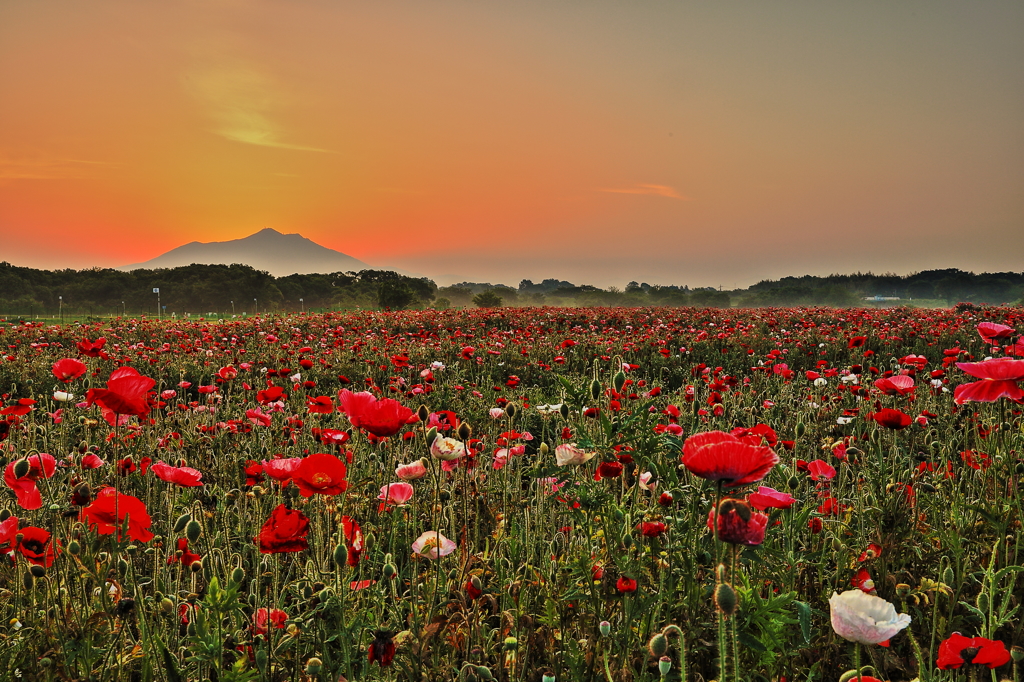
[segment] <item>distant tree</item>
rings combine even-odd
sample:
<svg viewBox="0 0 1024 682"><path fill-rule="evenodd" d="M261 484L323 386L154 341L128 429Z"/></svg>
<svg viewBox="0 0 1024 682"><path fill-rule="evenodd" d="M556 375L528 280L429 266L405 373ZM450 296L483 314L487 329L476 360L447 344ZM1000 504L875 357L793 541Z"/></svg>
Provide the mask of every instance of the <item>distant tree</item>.
<svg viewBox="0 0 1024 682"><path fill-rule="evenodd" d="M406 282L400 281L385 281L380 283L378 290L378 303L381 308L393 310L400 310L404 309L416 301L416 296L414 291Z"/></svg>
<svg viewBox="0 0 1024 682"><path fill-rule="evenodd" d="M495 290L488 290L473 297L473 302L477 307L486 308L501 307L503 302L502 297L497 294Z"/></svg>
<svg viewBox="0 0 1024 682"><path fill-rule="evenodd" d="M472 302L473 292L470 288L459 286L440 287L437 291L438 295L444 297L450 301L451 305L458 306L464 306L468 305Z"/></svg>

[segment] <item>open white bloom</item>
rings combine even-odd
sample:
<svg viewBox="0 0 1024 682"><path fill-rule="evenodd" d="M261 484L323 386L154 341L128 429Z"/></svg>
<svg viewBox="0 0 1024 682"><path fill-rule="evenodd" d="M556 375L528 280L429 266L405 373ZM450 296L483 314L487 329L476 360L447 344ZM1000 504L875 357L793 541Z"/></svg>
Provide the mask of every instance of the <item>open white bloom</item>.
<svg viewBox="0 0 1024 682"><path fill-rule="evenodd" d="M58 402L66 402L71 401L75 397L72 393L61 391L54 391L53 395L53 399Z"/></svg>
<svg viewBox="0 0 1024 682"><path fill-rule="evenodd" d="M847 640L867 644L877 644L891 638L911 623L911 617L907 614L897 614L893 604L877 596L868 594L857 588L841 593L834 593L830 599L831 623L835 632Z"/></svg>
<svg viewBox="0 0 1024 682"><path fill-rule="evenodd" d="M536 406L536 409L542 414L551 414L559 412L561 410L562 404L552 404L550 405L547 404L543 405Z"/></svg>
<svg viewBox="0 0 1024 682"><path fill-rule="evenodd" d="M557 466L563 466L581 464L586 462L596 456L597 452L587 452L577 447L575 443L561 444L555 448L556 462Z"/></svg>
<svg viewBox="0 0 1024 682"><path fill-rule="evenodd" d="M457 544L437 531L427 531L414 541L412 545L413 552L417 555L430 559L436 559L452 553L457 549Z"/></svg>
<svg viewBox="0 0 1024 682"><path fill-rule="evenodd" d="M459 458L467 454L464 444L460 441L452 438L444 437L437 435L431 445L430 450L432 456L437 459L444 461L451 461Z"/></svg>

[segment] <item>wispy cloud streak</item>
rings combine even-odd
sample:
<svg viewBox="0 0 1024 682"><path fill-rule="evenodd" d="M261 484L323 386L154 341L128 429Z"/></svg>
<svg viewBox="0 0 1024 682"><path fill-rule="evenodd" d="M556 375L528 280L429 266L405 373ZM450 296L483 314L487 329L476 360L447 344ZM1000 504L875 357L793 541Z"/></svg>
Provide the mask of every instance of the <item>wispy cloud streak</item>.
<svg viewBox="0 0 1024 682"><path fill-rule="evenodd" d="M649 184L637 184L631 187L619 188L602 188L597 191L608 193L658 196L680 200L691 200L688 198L678 193L674 188L665 185Z"/></svg>

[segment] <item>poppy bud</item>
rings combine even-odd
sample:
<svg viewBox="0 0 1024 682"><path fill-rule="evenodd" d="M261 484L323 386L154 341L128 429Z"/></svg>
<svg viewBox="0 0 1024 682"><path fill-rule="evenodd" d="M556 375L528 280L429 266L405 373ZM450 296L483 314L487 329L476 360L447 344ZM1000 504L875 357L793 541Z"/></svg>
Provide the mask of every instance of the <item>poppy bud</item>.
<svg viewBox="0 0 1024 682"><path fill-rule="evenodd" d="M482 680L488 681L489 680L494 680L493 675L489 669L485 666L477 666L475 669L476 675Z"/></svg>
<svg viewBox="0 0 1024 682"><path fill-rule="evenodd" d="M600 381L595 378L590 385L590 389L591 397L596 400L600 397L602 390Z"/></svg>
<svg viewBox="0 0 1024 682"><path fill-rule="evenodd" d="M231 579L234 584L241 584L245 577L245 570L241 567L236 567L232 572Z"/></svg>
<svg viewBox="0 0 1024 682"><path fill-rule="evenodd" d="M459 425L457 433L461 441L466 441L470 439L472 435L472 428L467 422L463 422Z"/></svg>
<svg viewBox="0 0 1024 682"><path fill-rule="evenodd" d="M393 563L389 562L384 564L382 571L383 575L386 579L392 579L397 573L397 567Z"/></svg>
<svg viewBox="0 0 1024 682"><path fill-rule="evenodd" d="M174 603L170 598L164 597L159 603L161 611L166 614L171 614L174 610Z"/></svg>
<svg viewBox="0 0 1024 682"><path fill-rule="evenodd" d="M663 634L659 632L652 636L648 643L648 650L653 658L659 658L667 653L669 645L667 637Z"/></svg>
<svg viewBox="0 0 1024 682"><path fill-rule="evenodd" d="M318 675L322 668L323 663L321 659L316 657L312 657L306 662L305 671L306 675Z"/></svg>
<svg viewBox="0 0 1024 682"><path fill-rule="evenodd" d="M25 477L29 473L31 466L28 459L20 459L15 464L13 471L14 477L17 479Z"/></svg>
<svg viewBox="0 0 1024 682"><path fill-rule="evenodd" d="M806 425L802 422L798 422L795 428L795 434L797 438L801 438L805 434L806 430Z"/></svg>
<svg viewBox="0 0 1024 682"><path fill-rule="evenodd" d="M34 585L34 577L31 572L27 572L23 574L23 586L25 590L31 590Z"/></svg>
<svg viewBox="0 0 1024 682"><path fill-rule="evenodd" d="M506 414L510 419L515 417L518 411L518 408L515 403L507 403L504 409Z"/></svg>
<svg viewBox="0 0 1024 682"><path fill-rule="evenodd" d="M545 456L549 454L550 448L546 442L542 442L539 447L539 452L541 456Z"/></svg>
<svg viewBox="0 0 1024 682"><path fill-rule="evenodd" d="M421 405L417 411L417 415L420 421L426 422L428 418L429 414L429 408L425 405Z"/></svg>
<svg viewBox="0 0 1024 682"><path fill-rule="evenodd" d="M482 584L478 576L473 575L466 583L465 588L467 595L472 599L476 599L482 595Z"/></svg>
<svg viewBox="0 0 1024 682"><path fill-rule="evenodd" d="M191 516L189 513L185 513L178 517L174 525L173 530L174 533L178 533L182 532L191 520Z"/></svg>
<svg viewBox="0 0 1024 682"><path fill-rule="evenodd" d="M45 577L46 573L45 567L38 565L32 565L29 569L33 577L37 578L41 578Z"/></svg>
<svg viewBox="0 0 1024 682"><path fill-rule="evenodd" d="M436 426L427 430L426 437L426 441L428 445L433 443L437 439L438 430Z"/></svg>
<svg viewBox="0 0 1024 682"><path fill-rule="evenodd" d="M338 568L343 568L347 565L348 551L346 546L344 543L340 543L334 548L333 559Z"/></svg>
<svg viewBox="0 0 1024 682"><path fill-rule="evenodd" d="M789 489L794 490L798 488L800 484L800 480L795 476L791 476L787 482Z"/></svg>
<svg viewBox="0 0 1024 682"><path fill-rule="evenodd" d="M731 616L736 610L738 603L738 598L734 589L728 583L722 582L715 588L714 599L716 606L721 613L726 616Z"/></svg>
<svg viewBox="0 0 1024 682"><path fill-rule="evenodd" d="M67 547L67 551L73 556L79 556L81 553L81 545L77 541L73 540L68 543Z"/></svg>
<svg viewBox="0 0 1024 682"><path fill-rule="evenodd" d="M659 496L658 503L659 505L665 507L671 506L674 502L674 498L670 492L664 492Z"/></svg>
<svg viewBox="0 0 1024 682"><path fill-rule="evenodd" d="M202 528L198 522L194 520L190 520L186 525L185 534L188 541L194 543L198 540L202 533Z"/></svg>
<svg viewBox="0 0 1024 682"><path fill-rule="evenodd" d="M606 621L601 621L599 625L599 631L602 637L606 637L610 636L611 626L610 622Z"/></svg>
<svg viewBox="0 0 1024 682"><path fill-rule="evenodd" d="M947 585L953 585L955 582L955 573L951 567L947 567L944 571L942 577L942 582Z"/></svg>
<svg viewBox="0 0 1024 682"><path fill-rule="evenodd" d="M613 376L613 385L616 391L616 392L620 392L625 384L626 378L624 373L621 369Z"/></svg>
<svg viewBox="0 0 1024 682"><path fill-rule="evenodd" d="M5 521L12 516L11 510L4 508L6 509L0 510L0 521Z"/></svg>
<svg viewBox="0 0 1024 682"><path fill-rule="evenodd" d="M659 660L658 666L660 675L664 678L670 672L672 665L671 659L667 656L662 656Z"/></svg>
<svg viewBox="0 0 1024 682"><path fill-rule="evenodd" d="M559 412L563 419L568 418L569 414L569 409L568 405L563 403L559 408Z"/></svg>

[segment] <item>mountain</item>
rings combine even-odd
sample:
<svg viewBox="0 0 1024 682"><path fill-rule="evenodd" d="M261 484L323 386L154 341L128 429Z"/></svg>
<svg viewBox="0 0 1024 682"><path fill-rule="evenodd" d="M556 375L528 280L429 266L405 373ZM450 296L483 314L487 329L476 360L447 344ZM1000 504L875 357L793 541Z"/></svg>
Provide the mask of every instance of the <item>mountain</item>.
<svg viewBox="0 0 1024 682"><path fill-rule="evenodd" d="M329 273L366 270L372 267L341 252L321 246L299 234L283 234L271 228L267 228L242 239L211 243L192 242L176 248L146 262L119 267L118 270L127 271L143 269L171 268L196 264L245 264L279 277L295 274Z"/></svg>

